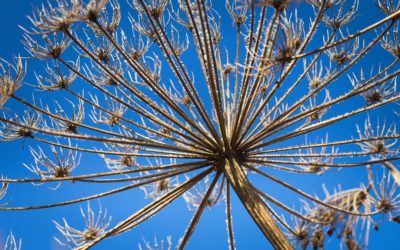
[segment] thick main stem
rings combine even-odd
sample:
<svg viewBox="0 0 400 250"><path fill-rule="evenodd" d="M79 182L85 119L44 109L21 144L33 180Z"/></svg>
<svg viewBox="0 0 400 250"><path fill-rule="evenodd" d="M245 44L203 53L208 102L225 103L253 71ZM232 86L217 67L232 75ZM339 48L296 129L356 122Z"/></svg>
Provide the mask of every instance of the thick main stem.
<svg viewBox="0 0 400 250"><path fill-rule="evenodd" d="M239 165L238 161L234 158L230 158L225 160L225 167L224 171L227 178L246 209L257 225L275 249L293 250L294 248L282 231L278 226L268 211L266 205L247 178L243 170Z"/></svg>

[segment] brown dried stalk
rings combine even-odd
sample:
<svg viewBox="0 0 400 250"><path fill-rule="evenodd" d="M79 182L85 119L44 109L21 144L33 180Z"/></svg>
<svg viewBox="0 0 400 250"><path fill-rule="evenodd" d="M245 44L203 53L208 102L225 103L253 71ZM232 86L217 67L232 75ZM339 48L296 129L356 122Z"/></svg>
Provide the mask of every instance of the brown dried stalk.
<svg viewBox="0 0 400 250"><path fill-rule="evenodd" d="M380 19L355 29L354 33L347 31L357 17L359 1L331 0L292 1L288 0L227 0L221 9L217 1L197 0L133 0L128 7L116 0L57 0L56 5L35 9L30 19L33 27L25 29L24 44L31 57L45 62L42 71L35 73L37 84L33 86L36 98L22 97L17 91L25 74L25 66L19 57L15 66L10 64L0 65L0 108L11 97L10 110L0 117L0 138L4 141L20 139L30 144L40 144L37 151L31 146L34 163L24 165L36 176L24 178L1 178L0 199L5 197L8 185L58 183L72 181L77 184L118 183L120 187L88 196L45 204L21 206L1 205L0 210L30 210L64 206L116 194L136 188L144 190L144 197L152 199L147 205L124 220L113 225L105 214L95 215L89 205L86 214L81 210L86 223L85 229L74 228L65 220L55 226L67 240L56 239L62 244L77 249L88 249L105 239L128 231L156 214L181 196L195 212L177 248L182 249L187 246L206 208L225 202L229 249L235 249L233 206L232 195L236 194L244 207L274 249L308 248L323 249L326 238L336 233L347 248L356 249L367 244L367 238L358 237L357 233L368 235L368 231L377 214L396 222L400 212L398 163L400 159L396 124L386 125L368 114L386 106L398 108L400 97L396 83L398 74L400 5L391 0L378 0L375 7L382 12ZM368 169L364 184L354 189L334 192L321 199L288 182L275 173L282 171L289 175L308 177L344 172L350 168ZM81 167L80 158L88 154L98 154L107 169L79 175L74 173ZM304 199L301 209L289 207L284 196L276 197L266 189L266 180ZM357 124L360 116L366 117L364 130L357 126L338 132L333 126L350 120ZM366 62L380 69L366 78L363 67L359 76L354 70ZM375 178L370 166L382 166L390 172L390 178ZM377 49L386 50L388 59L381 62L367 59ZM13 101L27 107L21 114L13 110ZM65 100L58 99L54 104L44 95L65 96ZM233 27L229 30L221 29L230 17ZM305 15L296 8L308 8L310 16ZM121 27L125 16L130 25ZM286 219L287 215L294 218L291 225ZM171 240L167 237L168 249L172 248ZM144 240L147 249L152 249L151 244ZM321 134L328 131L333 139ZM394 111L386 117L392 121ZM235 37L228 41L223 36ZM299 138L306 136L304 144Z"/></svg>

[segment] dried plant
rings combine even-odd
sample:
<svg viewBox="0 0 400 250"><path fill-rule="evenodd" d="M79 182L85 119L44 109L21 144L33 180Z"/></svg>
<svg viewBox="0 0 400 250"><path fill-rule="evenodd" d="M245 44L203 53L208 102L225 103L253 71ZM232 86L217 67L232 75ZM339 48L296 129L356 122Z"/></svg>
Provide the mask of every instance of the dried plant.
<svg viewBox="0 0 400 250"><path fill-rule="evenodd" d="M56 222L54 222L56 227L66 239L66 243L56 237L55 239L62 245L68 246L72 249L79 247L95 239L105 233L107 228L111 222L111 217L107 218L107 211L103 212L100 207L97 217L88 202L86 214L80 207L82 217L83 217L85 224L83 231L72 227L71 227L65 219L63 219L63 225Z"/></svg>
<svg viewBox="0 0 400 250"><path fill-rule="evenodd" d="M81 230L70 226L66 219L55 227L67 238L57 242L78 249L88 249L106 239L133 229L182 196L194 214L178 244L179 250L186 247L206 207L225 203L229 249L235 249L232 208L239 205L231 198L234 193L274 249L314 248L322 250L332 234L338 235L343 248L352 249L367 247L370 226L378 227L384 220L399 222L399 134L396 129L400 95L397 89L399 50L400 2L393 0L377 0L376 4L361 2L376 9L380 18L368 24L357 22L360 1L330 0L227 0L222 4L218 1L196 0L135 0L124 3L114 0L55 0L55 4L36 9L30 19L32 26L25 29L24 44L31 57L45 62L42 70L37 68L34 98L30 99L18 94L26 70L20 57L15 66L6 63L0 78L0 107L10 98L8 110L1 118L0 137L4 142L22 138L31 145L34 164L24 164L36 176L19 179L1 177L2 186L0 198L4 197L7 186L73 181L76 186L97 183L116 183L123 186L80 198L41 205L13 207L13 202L0 206L0 210L29 210L69 205L100 198L135 188L142 189L149 204L116 224L100 211L97 217L89 206L86 213L80 210L87 226ZM301 176L302 180L329 180L329 185L342 182L350 168L358 168L358 180L349 180L345 185L354 187L329 192L324 188L325 198L316 197L317 189L305 191L284 177ZM80 157L96 154L104 160L106 169L88 168L93 172L81 174ZM265 182L272 183L298 196L299 205L292 207L294 200L287 202L284 194L277 198ZM169 237L165 243L155 244L154 249L172 248ZM20 112L13 109L14 102L27 108ZM234 28L225 29L226 19L230 20ZM376 117L376 110L386 112L385 117ZM363 71L379 68L366 77ZM50 110L55 96L55 111ZM373 58L374 53L380 53L379 60ZM146 240L144 248L153 249ZM365 119L365 126L355 126ZM50 146L50 154L43 148Z"/></svg>
<svg viewBox="0 0 400 250"><path fill-rule="evenodd" d="M8 234L3 250L21 250L22 248L22 240L17 241L12 231Z"/></svg>
<svg viewBox="0 0 400 250"><path fill-rule="evenodd" d="M139 246L139 250L171 250L172 248L172 240L170 236L166 238L166 244L164 240L159 241L161 242L159 244L156 237L154 238L154 242L152 245L151 243L146 241L147 240L142 240L144 241L144 245L143 249L142 246L139 242L138 248Z"/></svg>
<svg viewBox="0 0 400 250"><path fill-rule="evenodd" d="M0 106L1 108L4 104L13 93L18 89L22 82L25 75L25 69L23 64L21 58L17 58L17 62L16 62L15 66L11 64L6 62L4 63L0 63L0 68L2 72L0 76Z"/></svg>

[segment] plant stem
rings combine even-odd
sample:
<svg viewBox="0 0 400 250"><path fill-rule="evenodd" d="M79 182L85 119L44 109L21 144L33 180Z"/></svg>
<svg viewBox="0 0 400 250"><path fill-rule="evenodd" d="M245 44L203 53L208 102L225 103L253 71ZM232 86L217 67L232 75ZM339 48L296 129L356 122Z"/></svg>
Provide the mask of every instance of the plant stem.
<svg viewBox="0 0 400 250"><path fill-rule="evenodd" d="M280 228L278 226L268 211L266 205L255 189L247 178L243 170L235 158L227 158L225 164L225 175L248 212L259 228L269 241L274 248L274 249L291 250L294 248Z"/></svg>

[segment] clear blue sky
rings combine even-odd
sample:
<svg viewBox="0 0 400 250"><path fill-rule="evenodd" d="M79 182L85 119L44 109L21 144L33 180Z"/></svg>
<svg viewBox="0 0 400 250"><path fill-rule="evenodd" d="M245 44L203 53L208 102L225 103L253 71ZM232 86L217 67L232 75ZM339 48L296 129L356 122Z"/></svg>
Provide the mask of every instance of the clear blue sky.
<svg viewBox="0 0 400 250"><path fill-rule="evenodd" d="M81 219L78 205L59 208L37 211L11 212L0 212L0 247L1 247L9 231L13 230L15 236L23 240L23 249L67 249L60 246L52 237L61 237L53 225L52 220L60 222L65 216L73 227L81 225ZM105 241L94 249L137 249L138 243L143 243L142 238L146 238L150 242L155 235L158 239L165 239L167 235L172 235L173 243L177 243L192 215L186 208L183 200L178 200L164 211L147 222L125 234ZM3 0L0 4L0 57L9 60L16 54L27 55L20 42L22 38L22 31L16 26L20 25L27 26L30 25L25 16L31 13L31 6L41 4L42 0ZM188 249L227 249L227 240L226 236L224 204L206 210L189 244ZM106 190L109 188L87 186L79 190L72 185L63 185L58 192L54 192L46 187L34 188L29 184L12 186L6 200L12 205L35 204L46 203L50 200L59 200L72 198L84 193L93 193L99 190ZM21 177L30 173L21 165L25 162L29 163L31 158L28 149L29 141L18 140L10 143L0 142L0 175L6 175L10 177ZM268 244L242 207L237 202L234 208L234 219L235 235L238 249L268 249ZM147 202L142 199L142 190L128 192L102 200L101 205L108 208L109 213L113 216L113 223L116 223L138 209ZM371 231L369 249L399 249L400 226L393 223L383 223L379 232ZM367 14L369 9L374 7L371 0L360 0L360 15L355 23L360 26L368 24L379 16L374 9L373 15ZM98 156L84 156L81 165L104 164ZM307 189L315 190L318 194L322 183L317 181L313 183L302 183ZM35 68L35 63L29 63L26 82L34 82L33 72ZM359 172L352 171L345 177L349 179L356 178ZM17 93L28 98L31 94L23 88ZM328 244L326 249L338 249L338 244ZM97 211L98 201L91 201L93 209ZM291 194L282 193L284 199L290 199ZM375 117L383 114L372 112L370 117ZM381 59L378 54L374 54L372 58ZM354 127L354 122L344 125ZM291 179L295 182L301 183L300 179ZM335 133L340 133L339 128L335 128ZM344 186L348 187L348 182L344 181ZM393 117L385 117L390 121ZM13 109L12 105L6 106ZM81 204L84 209L86 204ZM14 109L20 109L16 105ZM335 186L331 185L330 190ZM357 122L361 124L361 119Z"/></svg>

